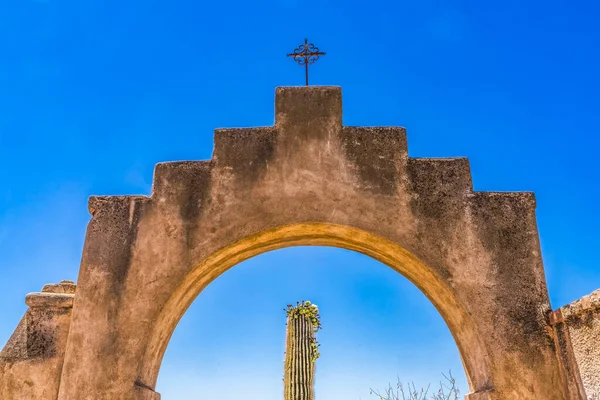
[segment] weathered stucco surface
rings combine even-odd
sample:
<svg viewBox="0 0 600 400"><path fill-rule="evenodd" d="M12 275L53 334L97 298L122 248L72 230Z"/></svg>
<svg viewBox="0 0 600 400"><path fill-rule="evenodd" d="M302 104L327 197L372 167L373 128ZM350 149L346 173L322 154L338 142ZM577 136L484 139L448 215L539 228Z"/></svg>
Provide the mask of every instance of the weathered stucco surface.
<svg viewBox="0 0 600 400"><path fill-rule="evenodd" d="M69 330L62 364L63 344L55 346L55 365L45 361L43 374L23 364L18 376L44 376L32 384L31 395L11 383L19 381L0 360L4 378L0 388L11 398L75 400L160 399L154 390L163 354L176 324L197 295L220 274L245 259L270 250L297 245L329 245L359 251L390 266L417 285L439 310L456 340L470 384L469 400L556 400L579 399L575 380L569 377L556 346L556 335L549 321L550 308L538 238L534 196L530 193L473 192L469 163L466 158L420 159L408 157L405 129L394 127L342 127L341 89L337 87L283 87L276 90L274 127L217 129L212 160L159 163L155 169L152 196L91 197L88 205L92 218L88 225L71 321L57 324Z"/></svg>
<svg viewBox="0 0 600 400"><path fill-rule="evenodd" d="M571 375L575 377L575 382L580 392L589 399L600 400L600 289L593 293L557 310L552 313L551 321L562 339L559 346L565 359L564 363L570 366L573 371L569 371Z"/></svg>
<svg viewBox="0 0 600 400"><path fill-rule="evenodd" d="M74 284L68 281L64 281L59 284L45 286L41 293L32 293L26 296L26 303L29 307L24 317L0 354L0 400L57 399L63 361L70 321L75 288Z"/></svg>

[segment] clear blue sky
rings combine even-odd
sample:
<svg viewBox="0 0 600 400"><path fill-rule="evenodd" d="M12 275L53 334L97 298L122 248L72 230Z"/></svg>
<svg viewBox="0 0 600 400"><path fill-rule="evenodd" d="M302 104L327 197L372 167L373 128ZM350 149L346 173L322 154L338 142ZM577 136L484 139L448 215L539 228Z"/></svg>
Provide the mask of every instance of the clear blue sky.
<svg viewBox="0 0 600 400"><path fill-rule="evenodd" d="M303 84L303 69L284 56L307 37L328 54L313 67L311 84L342 86L345 125L400 125L408 128L409 154L416 157L469 156L476 190L508 191L531 190L537 194L539 228L552 305L557 308L600 287L598 158L600 94L600 3L593 1L538 0L472 1L397 0L393 1L292 0L205 2L200 1L10 0L0 2L0 304L0 342L3 346L25 311L24 294L41 289L44 283L76 278L88 216L86 202L91 194L149 194L154 164L161 161L210 158L215 127L272 125L274 87ZM450 367L468 392L455 345L438 313L416 289L393 271L359 254L329 248L290 248L260 256L232 269L202 293L181 322L168 349L157 385L165 400L232 398L280 399L284 332L284 304L305 298L318 302L323 315L322 356L317 367L317 395L320 400L369 398L368 387L380 388L400 374L405 380L434 381ZM316 272L312 285L292 280L294 269L304 267Z"/></svg>

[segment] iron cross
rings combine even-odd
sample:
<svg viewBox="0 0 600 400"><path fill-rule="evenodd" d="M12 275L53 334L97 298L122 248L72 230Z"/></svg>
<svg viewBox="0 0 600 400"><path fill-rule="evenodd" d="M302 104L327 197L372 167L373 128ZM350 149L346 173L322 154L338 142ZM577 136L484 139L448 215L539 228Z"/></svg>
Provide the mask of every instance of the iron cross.
<svg viewBox="0 0 600 400"><path fill-rule="evenodd" d="M295 49L293 53L287 54L288 57L292 57L300 66L305 65L306 82L306 86L310 85L309 84L308 77L308 66L314 64L317 59L321 56L327 55L325 52L320 52L318 48L316 47L305 38L305 42Z"/></svg>

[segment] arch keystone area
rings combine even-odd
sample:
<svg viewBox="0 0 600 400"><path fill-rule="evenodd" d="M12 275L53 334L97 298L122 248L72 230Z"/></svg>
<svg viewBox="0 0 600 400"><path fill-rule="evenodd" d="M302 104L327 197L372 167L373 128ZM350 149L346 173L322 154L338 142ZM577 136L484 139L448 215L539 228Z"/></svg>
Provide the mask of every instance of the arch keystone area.
<svg viewBox="0 0 600 400"><path fill-rule="evenodd" d="M348 127L342 125L342 96L340 87L277 87L274 127L216 129L212 160L157 163L151 196L107 196L90 198L89 209L92 216L88 226L74 301L65 323L68 330L45 373L46 379L33 389L32 399L84 400L113 399L158 400L155 385L164 352L178 321L198 294L223 272L244 260L267 251L297 245L333 246L357 251L377 259L411 280L434 304L446 322L458 346L469 381L468 400L572 400L577 383L558 355L555 331L549 322L550 308L539 244L535 214L535 197L530 193L474 192L467 158L432 159L408 157L406 131L399 127ZM32 373L24 363L19 364L23 375ZM0 370L9 383L8 369Z"/></svg>

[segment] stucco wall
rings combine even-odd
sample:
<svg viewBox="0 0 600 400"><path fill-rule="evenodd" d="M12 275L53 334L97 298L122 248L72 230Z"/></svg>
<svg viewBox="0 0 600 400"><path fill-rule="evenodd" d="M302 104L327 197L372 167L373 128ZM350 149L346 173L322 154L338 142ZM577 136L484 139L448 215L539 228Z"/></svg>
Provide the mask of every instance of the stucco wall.
<svg viewBox="0 0 600 400"><path fill-rule="evenodd" d="M154 400L161 398L154 390L164 350L176 325L196 296L210 283L229 268L260 253L294 245L336 246L364 253L384 263L413 282L438 309L456 340L470 382L469 400L579 400L572 375L565 373L564 357L557 357L557 337L547 317L551 312L541 255L535 213L536 201L532 193L474 192L467 158L431 159L409 157L405 129L398 127L348 127L342 125L342 99L340 87L288 87L276 89L274 126L216 130L212 160L161 163L156 166L151 196L105 196L89 198L91 220L88 224L75 297L59 284L47 289L54 292L28 296L29 309L25 323L19 327L0 358L0 393L31 400ZM586 340L573 351L593 376L593 359L586 354ZM585 331L575 325L563 331L576 337ZM598 331L593 323L586 334ZM32 381L31 390L22 385Z"/></svg>
<svg viewBox="0 0 600 400"><path fill-rule="evenodd" d="M586 398L595 400L600 399L600 289L552 313L552 320L559 335L563 354L567 361L570 374L574 376L580 392L583 392Z"/></svg>
<svg viewBox="0 0 600 400"><path fill-rule="evenodd" d="M75 286L72 282L64 281L60 284L45 285L41 293L31 293L26 296L26 303L29 307L14 333L0 353L0 399L5 400L52 400L57 398L71 315Z"/></svg>
<svg viewBox="0 0 600 400"><path fill-rule="evenodd" d="M137 399L141 387L152 397L161 361L170 336L185 310L202 290L228 268L261 252L294 245L328 245L359 251L385 263L415 283L439 310L456 340L470 383L470 400L567 400L547 318L550 308L539 245L535 215L535 199L532 193L489 193L473 191L469 163L466 158L430 159L409 158L405 129L398 127L348 127L342 125L342 96L340 87L286 87L275 90L275 126L216 130L212 160L159 163L155 169L152 196L107 196L90 198L89 206L92 217L87 230L59 396L60 400Z"/></svg>

